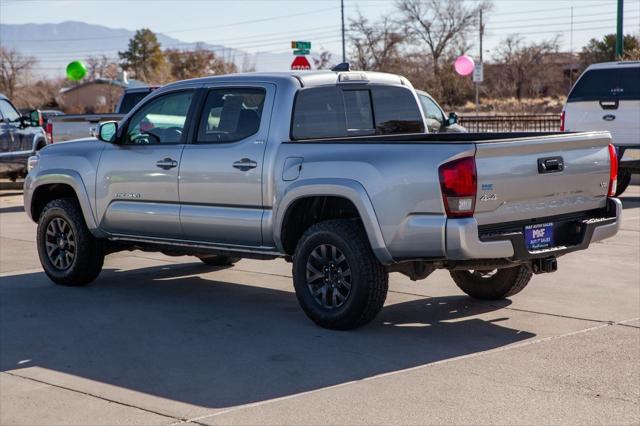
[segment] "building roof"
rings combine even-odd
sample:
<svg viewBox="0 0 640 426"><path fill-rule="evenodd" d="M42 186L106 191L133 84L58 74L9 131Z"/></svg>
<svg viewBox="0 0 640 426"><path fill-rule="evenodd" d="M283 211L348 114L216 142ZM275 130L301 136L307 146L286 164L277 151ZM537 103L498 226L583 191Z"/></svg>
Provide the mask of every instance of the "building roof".
<svg viewBox="0 0 640 426"><path fill-rule="evenodd" d="M125 89L135 87L143 87L148 86L143 82L138 80L132 79L128 79L126 83L124 81L116 79L111 80L111 79L96 78L96 79L89 81L84 82L70 87L62 88L60 91L61 94L67 93L81 88L93 85L109 85L121 87Z"/></svg>

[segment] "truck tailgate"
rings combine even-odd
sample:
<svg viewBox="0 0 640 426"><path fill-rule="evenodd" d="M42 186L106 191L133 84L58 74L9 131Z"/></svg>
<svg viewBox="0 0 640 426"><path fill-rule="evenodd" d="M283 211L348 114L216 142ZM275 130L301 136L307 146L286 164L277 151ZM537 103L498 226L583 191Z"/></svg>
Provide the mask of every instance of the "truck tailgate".
<svg viewBox="0 0 640 426"><path fill-rule="evenodd" d="M534 219L590 210L604 207L606 203L610 165L608 146L611 142L611 135L607 132L590 132L495 141L480 142L476 144L477 192L475 217L479 225L492 224Z"/></svg>

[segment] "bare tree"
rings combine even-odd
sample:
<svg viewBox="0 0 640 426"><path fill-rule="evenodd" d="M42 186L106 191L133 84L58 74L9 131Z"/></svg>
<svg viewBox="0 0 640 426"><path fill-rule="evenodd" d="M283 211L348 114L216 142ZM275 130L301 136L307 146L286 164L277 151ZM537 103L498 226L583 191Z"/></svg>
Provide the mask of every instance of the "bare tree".
<svg viewBox="0 0 640 426"><path fill-rule="evenodd" d="M359 13L357 18L350 21L349 30L349 41L352 48L351 56L355 62L356 67L361 70L388 71L392 71L392 67L396 64L400 56L400 48L405 38L395 22L388 17L384 17L378 22L370 23L368 19L363 16Z"/></svg>
<svg viewBox="0 0 640 426"><path fill-rule="evenodd" d="M478 28L480 11L489 11L493 5L488 1L484 1L471 4L467 4L462 0L399 0L396 5L402 16L408 36L425 44L433 62L435 73L439 71L443 57L452 52L463 53L469 49L468 39L470 32Z"/></svg>
<svg viewBox="0 0 640 426"><path fill-rule="evenodd" d="M87 65L88 71L88 78L92 81L98 78L113 79L117 78L117 71L118 65L107 56L103 54L99 56L89 56L85 61Z"/></svg>
<svg viewBox="0 0 640 426"><path fill-rule="evenodd" d="M241 72L255 72L256 70L255 59L251 59L253 58L248 54L244 54L243 56L241 68Z"/></svg>
<svg viewBox="0 0 640 426"><path fill-rule="evenodd" d="M533 95L539 86L547 80L545 71L550 68L548 62L550 55L558 51L558 38L526 45L521 37L517 35L511 35L502 42L496 52L494 59L501 64L503 69L501 75L504 83L508 85L512 92L519 101L526 96Z"/></svg>
<svg viewBox="0 0 640 426"><path fill-rule="evenodd" d="M23 56L13 49L7 49L0 47L0 92L4 92L8 97L13 98L17 87L20 82L26 80L36 63L35 58L31 57Z"/></svg>
<svg viewBox="0 0 640 426"><path fill-rule="evenodd" d="M316 69L320 70L329 68L332 60L332 53L326 50L321 50L319 56L313 58L314 65Z"/></svg>
<svg viewBox="0 0 640 426"><path fill-rule="evenodd" d="M12 101L16 107L27 109L56 109L60 108L59 101L60 90L68 82L63 78L57 79L44 79L35 81L31 81L27 84L22 85L17 88L13 96Z"/></svg>

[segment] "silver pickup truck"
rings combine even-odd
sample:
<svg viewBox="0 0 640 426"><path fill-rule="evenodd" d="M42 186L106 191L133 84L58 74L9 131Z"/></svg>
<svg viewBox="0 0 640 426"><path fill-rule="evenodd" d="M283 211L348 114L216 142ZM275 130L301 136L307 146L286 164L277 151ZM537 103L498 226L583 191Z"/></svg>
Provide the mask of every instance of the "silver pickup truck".
<svg viewBox="0 0 640 426"><path fill-rule="evenodd" d="M256 73L213 77L177 82L157 90L119 122L102 123L99 130L100 143L90 140L50 145L30 160L31 169L24 187L24 209L38 225L37 244L43 269L56 284L76 286L88 284L99 276L105 255L122 250L158 251L171 255L195 255L208 265L230 265L243 257L265 259L280 257L292 262L294 290L304 311L316 323L326 328L350 329L371 321L385 304L389 272L400 272L417 281L439 268L449 269L455 283L472 298L497 299L513 296L526 286L533 274L556 271L558 257L617 234L622 204L610 195L615 191L616 158L608 132L536 134L428 134L417 94L405 78L383 73L327 72Z"/></svg>

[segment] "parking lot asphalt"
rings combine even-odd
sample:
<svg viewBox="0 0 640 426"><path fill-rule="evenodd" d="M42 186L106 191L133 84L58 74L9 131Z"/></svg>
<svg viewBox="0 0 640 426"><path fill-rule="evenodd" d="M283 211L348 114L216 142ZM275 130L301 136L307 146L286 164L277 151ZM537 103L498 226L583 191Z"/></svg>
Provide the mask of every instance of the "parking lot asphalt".
<svg viewBox="0 0 640 426"><path fill-rule="evenodd" d="M212 268L191 257L168 257L157 253L123 252L108 256L98 281L83 289L54 286L41 271L34 242L36 226L24 214L20 190L0 190L0 425L231 424L540 424L638 424L640 417L640 187L632 185L622 198L625 207L621 232L616 237L560 259L557 273L536 276L523 292L501 303L474 302L459 291L445 271L438 271L424 281L414 282L399 274L391 274L390 290L384 310L371 325L349 332L328 331L314 326L299 309L292 287L290 265L281 260L267 261L243 260L231 268Z"/></svg>

